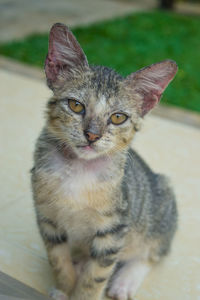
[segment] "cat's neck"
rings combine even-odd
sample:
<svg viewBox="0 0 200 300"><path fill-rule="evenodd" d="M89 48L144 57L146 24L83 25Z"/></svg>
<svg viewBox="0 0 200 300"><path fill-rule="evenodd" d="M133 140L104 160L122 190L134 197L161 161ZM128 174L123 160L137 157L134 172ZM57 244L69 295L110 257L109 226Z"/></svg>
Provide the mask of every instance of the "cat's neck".
<svg viewBox="0 0 200 300"><path fill-rule="evenodd" d="M115 173L115 170L118 174L117 170L123 170L124 168L125 163L126 159L126 151L121 151L115 152L111 154L103 154L98 156L94 158L88 159L81 158L75 153L70 145L66 143L61 143L55 139L50 138L52 137L47 138L47 134L46 137L49 142L53 147L53 151L62 163L64 165L66 164L72 167L72 170L74 167L78 171L79 169L86 172L99 173L109 170L111 171L111 168Z"/></svg>
<svg viewBox="0 0 200 300"><path fill-rule="evenodd" d="M71 164L69 165L77 165L81 166L87 173L87 171L92 172L97 172L104 169L110 168L116 162L117 158L120 155L116 155L116 153L112 155L103 154L94 158L89 159L79 158L73 151L69 145L65 144L65 145L60 151L60 153L67 162Z"/></svg>

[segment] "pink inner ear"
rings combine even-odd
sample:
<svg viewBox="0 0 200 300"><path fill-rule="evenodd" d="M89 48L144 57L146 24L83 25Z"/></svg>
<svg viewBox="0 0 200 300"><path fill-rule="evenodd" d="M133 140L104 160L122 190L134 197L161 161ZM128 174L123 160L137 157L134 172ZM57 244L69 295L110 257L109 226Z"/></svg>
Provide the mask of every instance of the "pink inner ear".
<svg viewBox="0 0 200 300"><path fill-rule="evenodd" d="M48 80L55 81L57 76L59 72L59 69L55 62L52 61L49 57L49 55L48 55L45 61L45 72Z"/></svg>
<svg viewBox="0 0 200 300"><path fill-rule="evenodd" d="M158 93L156 96L156 93L152 93L150 94L144 95L143 97L143 101L141 109L142 109L142 113L141 115L142 117L152 109L153 109L154 106L159 102L162 95L162 94L159 95Z"/></svg>
<svg viewBox="0 0 200 300"><path fill-rule="evenodd" d="M170 60L167 60L162 62L154 64L150 66L140 70L133 74L133 82L136 91L142 95L143 99L141 107L141 115L142 117L157 104L160 100L162 94L170 82L174 77L177 71L177 66L175 62Z"/></svg>
<svg viewBox="0 0 200 300"><path fill-rule="evenodd" d="M59 72L64 70L65 76L67 80L68 75L72 73L71 71L84 66L88 65L86 57L84 53L79 44L67 26L62 24L58 23L54 24L50 32L49 43L49 49L47 57L45 63L45 70L48 82L52 84L57 79Z"/></svg>

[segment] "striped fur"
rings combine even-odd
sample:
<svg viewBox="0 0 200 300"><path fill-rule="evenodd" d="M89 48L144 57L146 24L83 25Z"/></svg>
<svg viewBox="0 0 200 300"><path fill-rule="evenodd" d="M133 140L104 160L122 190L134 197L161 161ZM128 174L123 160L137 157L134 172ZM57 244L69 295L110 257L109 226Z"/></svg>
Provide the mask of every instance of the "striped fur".
<svg viewBox="0 0 200 300"><path fill-rule="evenodd" d="M177 68L175 63L171 61L162 62L143 69L124 78L108 67L89 66L84 53L68 28L61 24L55 24L51 30L49 48L45 69L48 84L55 94L47 103L46 123L37 142L34 157L34 166L32 170L32 187L36 213L39 229L47 250L49 261L56 276L57 288L62 291L54 290L51 295L57 300L66 298L72 300L102 300L106 292L111 297L119 300L132 298L135 291L131 280L136 279L138 287L151 265L168 253L176 227L177 211L173 192L164 176L154 173L130 147L135 133L140 127L141 117L149 111L159 100L162 93L175 74ZM78 101L84 106L84 114L77 114L68 106L68 99ZM116 114L126 114L127 119L123 124L115 125L111 122L111 115ZM88 130L100 133L101 138L91 144L83 133ZM137 277L136 266L141 277L131 279L129 273ZM122 283L123 289L119 288Z"/></svg>

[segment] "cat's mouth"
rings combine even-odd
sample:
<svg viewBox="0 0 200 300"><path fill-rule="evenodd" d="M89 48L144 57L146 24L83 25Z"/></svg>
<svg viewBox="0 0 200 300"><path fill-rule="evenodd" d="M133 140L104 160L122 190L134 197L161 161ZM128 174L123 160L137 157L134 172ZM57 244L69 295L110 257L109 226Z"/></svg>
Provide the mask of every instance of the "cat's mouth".
<svg viewBox="0 0 200 300"><path fill-rule="evenodd" d="M93 145L86 144L88 145L80 145L76 147L80 149L82 150L89 151L95 151L96 152Z"/></svg>
<svg viewBox="0 0 200 300"><path fill-rule="evenodd" d="M80 145L76 146L76 147L78 151L78 156L82 157L80 158L88 159L92 159L97 157L98 155L99 157L99 152L96 148L95 145L91 144L92 145L88 144L84 144L86 145Z"/></svg>

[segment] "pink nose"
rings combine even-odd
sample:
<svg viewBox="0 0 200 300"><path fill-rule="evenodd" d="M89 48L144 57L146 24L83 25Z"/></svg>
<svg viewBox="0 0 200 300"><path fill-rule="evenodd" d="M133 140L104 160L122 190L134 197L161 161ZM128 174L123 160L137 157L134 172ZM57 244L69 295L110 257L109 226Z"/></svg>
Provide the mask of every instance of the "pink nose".
<svg viewBox="0 0 200 300"><path fill-rule="evenodd" d="M100 135L92 133L93 132L85 131L85 135L87 139L89 142L93 142L97 141L100 137Z"/></svg>

